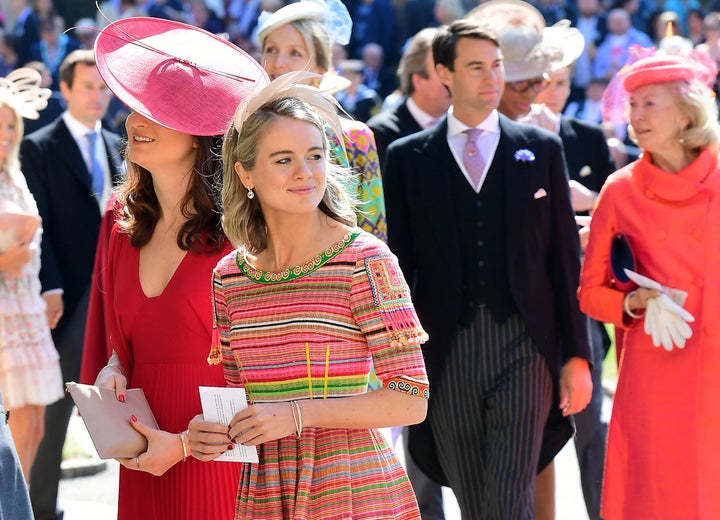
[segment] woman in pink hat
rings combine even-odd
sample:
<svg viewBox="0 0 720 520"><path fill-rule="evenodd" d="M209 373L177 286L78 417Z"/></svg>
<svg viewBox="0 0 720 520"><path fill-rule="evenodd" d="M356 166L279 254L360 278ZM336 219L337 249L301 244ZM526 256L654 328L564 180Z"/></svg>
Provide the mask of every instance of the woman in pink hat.
<svg viewBox="0 0 720 520"><path fill-rule="evenodd" d="M245 388L250 405L236 414L228 425L206 422L201 415L191 422L188 436L193 457L209 461L224 453L227 440L257 447L259 463L244 464L237 498L236 519L324 519L415 520L420 517L412 487L392 448L377 428L414 424L423 420L427 409L428 385L420 344L428 340L411 303L409 291L396 259L382 241L357 227L354 207L340 181L347 172L331 162L326 126L340 131L335 107L305 84L309 73L294 73L295 82L283 84L290 75L281 77L239 107L224 144L223 226L229 238L238 248L218 263L213 282L217 333L209 359L222 364L228 386ZM372 368L383 383L380 389L367 391Z"/></svg>
<svg viewBox="0 0 720 520"><path fill-rule="evenodd" d="M261 62L271 80L285 73L300 70L308 70L321 74L333 74L332 51L334 42L345 46L349 41L352 23L346 7L338 0L303 0L288 5L272 13L261 13L258 23L258 36L261 46ZM384 198L378 153L373 133L364 122L341 118L343 143L335 136L330 136L335 160L342 165L351 167L354 175L349 183L360 202L357 225L386 242L387 234Z"/></svg>
<svg viewBox="0 0 720 520"><path fill-rule="evenodd" d="M579 291L581 309L592 317L625 330L625 340L609 432L602 503L603 519L720 519L720 414L716 397L720 389L720 331L716 323L720 307L720 172L718 168L718 147L720 136L717 107L710 88L717 69L707 60L696 61L692 56L657 55L636 61L615 79L608 91L619 94L606 102L627 98L630 129L644 155L609 177L601 192L594 211ZM624 271L632 282L631 291L620 286L612 269L612 243L620 235L625 237L635 256L635 271Z"/></svg>
<svg viewBox="0 0 720 520"><path fill-rule="evenodd" d="M211 340L212 309L209 294L213 266L232 248L222 232L215 195L221 167L217 135L227 130L235 105L255 87L267 83L267 75L253 59L229 43L194 27L166 20L147 18L128 18L108 25L98 36L95 49L98 69L111 91L132 110L126 122L128 138L126 153L127 177L117 194L114 224L107 243L101 239L95 271L85 350L107 349L107 364L98 374L94 384L115 389L117 399L124 403L126 388L143 388L160 429L142 424L128 412L128 420L148 441L148 449L137 457L121 460L118 515L120 519L215 520L233 518L240 464L228 463L203 464L189 456L185 430L190 419L201 411L198 386L225 386L222 371L206 364L207 348Z"/></svg>

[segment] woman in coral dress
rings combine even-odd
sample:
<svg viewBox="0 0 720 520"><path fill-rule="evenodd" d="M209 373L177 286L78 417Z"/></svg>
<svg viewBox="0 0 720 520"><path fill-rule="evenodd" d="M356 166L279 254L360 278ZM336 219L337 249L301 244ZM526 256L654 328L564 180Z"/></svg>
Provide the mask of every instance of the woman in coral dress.
<svg viewBox="0 0 720 520"><path fill-rule="evenodd" d="M629 122L644 156L609 177L601 193L594 212L583 267L579 295L582 310L594 318L625 329L625 339L609 431L601 512L604 519L700 520L720 518L720 412L717 395L720 390L720 330L717 319L720 309L720 172L717 161L720 138L716 104L709 88L699 80L704 66L687 57L659 56L642 59L627 69L623 85L629 96ZM643 276L631 292L618 289L623 274L612 270L611 244L618 235L624 235L635 256L635 271ZM686 292L686 300L676 290Z"/></svg>
<svg viewBox="0 0 720 520"><path fill-rule="evenodd" d="M223 371L207 365L207 350L211 340L212 310L210 292L212 269L231 248L220 227L220 215L215 203L216 182L221 171L217 135L223 132L232 116L233 107L258 82L266 84L266 74L252 58L222 39L190 26L161 19L131 18L108 25L96 39L97 66L108 86L132 111L127 120L128 147L126 151L127 175L116 201L118 219L111 231L106 251L99 253L94 285L101 299L91 309L87 322L103 324L104 339L88 333L86 348L98 349L96 342L106 342L113 355L97 376L96 385L115 389L118 400L124 401L126 387L142 388L154 413L159 429L150 428L128 413L128 421L148 439L148 449L135 458L121 459L118 517L122 519L219 520L232 518L241 465L224 462L205 464L189 457L185 434L189 420L201 410L198 386L223 386Z"/></svg>
<svg viewBox="0 0 720 520"><path fill-rule="evenodd" d="M227 440L257 447L259 463L244 464L237 499L236 519L418 519L420 514L406 473L378 428L421 422L425 416L428 385L420 345L427 339L410 302L409 290L395 258L381 241L355 226L355 216L333 166L328 161L329 152L323 122L307 104L294 96L308 94L305 85L278 85L287 78L279 78L250 101L257 110L241 105L225 140L224 227L230 240L244 246L224 258L214 271L214 291L218 335L210 359L222 360L227 384L245 388L251 404L232 418L229 425L208 423L200 416L192 421L188 435L193 456L209 461L224 451ZM367 391L372 366L383 387Z"/></svg>

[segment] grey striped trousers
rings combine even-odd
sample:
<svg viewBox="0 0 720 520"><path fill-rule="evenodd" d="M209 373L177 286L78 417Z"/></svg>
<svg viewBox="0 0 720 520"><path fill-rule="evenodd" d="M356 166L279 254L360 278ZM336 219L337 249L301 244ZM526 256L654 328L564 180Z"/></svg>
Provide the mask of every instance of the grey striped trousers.
<svg viewBox="0 0 720 520"><path fill-rule="evenodd" d="M517 314L500 324L494 319L487 307L481 305L470 328L459 328L441 376L431 388L428 416L433 432L441 465L457 498L464 520L496 520L533 519L535 480L543 429L552 401L552 378L546 363L531 340L524 323Z"/></svg>

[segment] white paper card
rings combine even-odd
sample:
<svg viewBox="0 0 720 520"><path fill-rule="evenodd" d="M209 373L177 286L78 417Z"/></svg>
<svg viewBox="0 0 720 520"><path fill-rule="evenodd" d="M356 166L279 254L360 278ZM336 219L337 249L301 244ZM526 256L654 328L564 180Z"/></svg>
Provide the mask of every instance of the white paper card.
<svg viewBox="0 0 720 520"><path fill-rule="evenodd" d="M247 407L246 394L244 388L224 387L210 387L200 386L199 391L203 413L205 420L221 424L228 425L233 416L242 409ZM251 462L258 463L257 447L235 444L233 449L226 452L214 460L234 462Z"/></svg>

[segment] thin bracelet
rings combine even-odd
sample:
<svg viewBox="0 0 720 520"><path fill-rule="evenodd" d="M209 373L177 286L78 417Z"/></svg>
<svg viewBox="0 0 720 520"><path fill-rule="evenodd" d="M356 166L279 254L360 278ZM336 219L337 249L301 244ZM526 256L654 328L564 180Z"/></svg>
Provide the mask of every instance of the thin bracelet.
<svg viewBox="0 0 720 520"><path fill-rule="evenodd" d="M302 413L300 405L297 401L294 401L295 405L297 409L298 418L299 426L296 434L297 438L300 438L303 428L303 424Z"/></svg>
<svg viewBox="0 0 720 520"><path fill-rule="evenodd" d="M296 430L295 437L299 439L303 428L302 421L302 415L301 410L299 404L295 401L291 401L290 403Z"/></svg>
<svg viewBox="0 0 720 520"><path fill-rule="evenodd" d="M181 441L181 443L183 451L183 455L182 462L185 462L187 459L187 453L186 438L187 430L182 432L178 434Z"/></svg>
<svg viewBox="0 0 720 520"><path fill-rule="evenodd" d="M638 319L642 317L642 314L640 315L633 313L629 306L629 299L638 292L634 290L625 295L623 302L623 309L627 315L634 319Z"/></svg>
<svg viewBox="0 0 720 520"><path fill-rule="evenodd" d="M291 411L296 431L294 435L295 435L297 439L297 432L299 424L298 421L294 401L290 401L290 403Z"/></svg>

